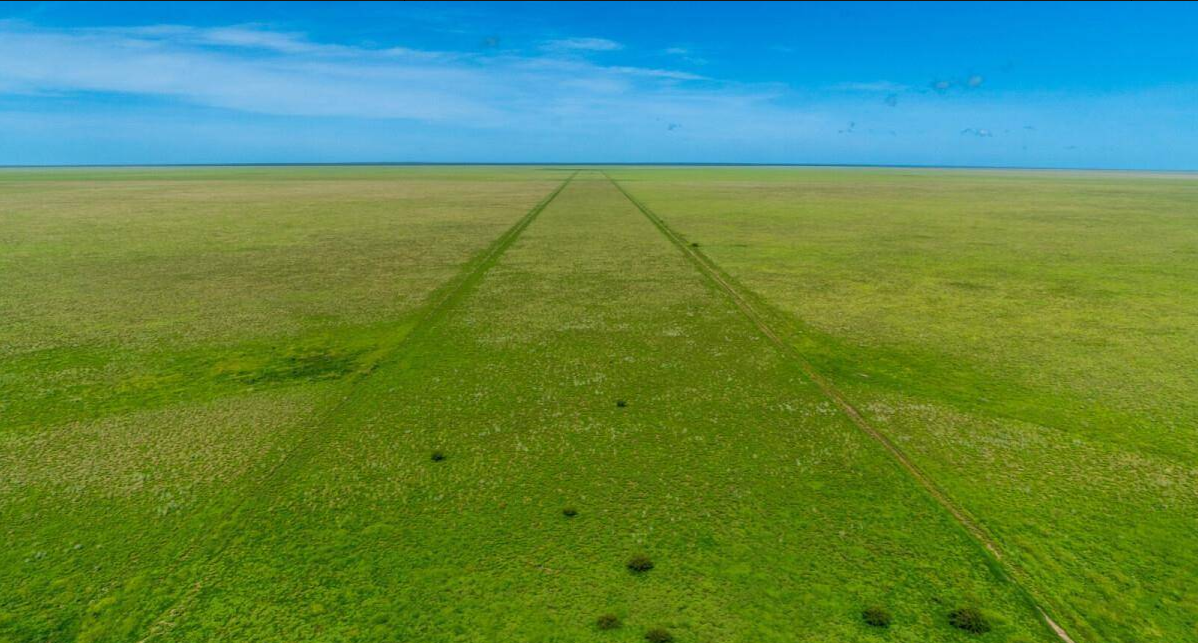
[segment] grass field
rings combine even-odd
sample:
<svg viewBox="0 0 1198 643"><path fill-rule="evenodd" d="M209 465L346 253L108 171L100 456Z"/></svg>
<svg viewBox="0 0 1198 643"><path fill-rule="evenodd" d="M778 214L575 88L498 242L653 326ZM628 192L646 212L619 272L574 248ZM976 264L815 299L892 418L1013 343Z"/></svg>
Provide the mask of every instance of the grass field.
<svg viewBox="0 0 1198 643"><path fill-rule="evenodd" d="M857 407L980 521L1031 579L1031 586L1076 639L1098 641L1198 640L1198 313L1198 176L992 171L721 169L613 172L629 189L759 299L815 368L836 382Z"/></svg>
<svg viewBox="0 0 1198 643"><path fill-rule="evenodd" d="M658 627L678 641L1059 641L1038 610L1045 610L1077 642L1198 641L1198 177L1146 174L790 168L301 167L0 170L0 525L0 641L637 641ZM989 630L972 634L950 623L961 607L979 610ZM887 613L889 628L863 622L867 607ZM628 569L642 555L653 569Z"/></svg>

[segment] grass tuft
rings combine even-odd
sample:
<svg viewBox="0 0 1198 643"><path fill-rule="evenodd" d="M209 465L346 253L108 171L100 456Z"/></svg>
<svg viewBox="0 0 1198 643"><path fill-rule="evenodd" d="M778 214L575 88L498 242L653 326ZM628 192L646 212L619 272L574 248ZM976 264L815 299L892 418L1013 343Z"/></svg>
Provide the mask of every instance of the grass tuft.
<svg viewBox="0 0 1198 643"><path fill-rule="evenodd" d="M863 610L862 614L862 618L865 623L871 626L881 628L888 628L892 622L892 617L888 610L879 606L870 606Z"/></svg>
<svg viewBox="0 0 1198 643"><path fill-rule="evenodd" d="M950 613L949 617L949 621L952 626L965 631L976 634L983 634L990 631L991 626L988 620L980 610L974 607L963 607Z"/></svg>
<svg viewBox="0 0 1198 643"><path fill-rule="evenodd" d="M601 630L611 630L619 628L621 625L621 620L615 615L610 613L606 613L599 616L596 620L596 627Z"/></svg>
<svg viewBox="0 0 1198 643"><path fill-rule="evenodd" d="M651 559L644 555L636 555L627 562L628 569L636 573L641 573L646 572L654 568L654 564Z"/></svg>
<svg viewBox="0 0 1198 643"><path fill-rule="evenodd" d="M651 643L671 643L674 639L673 635L667 630L663 628L654 628L646 631L644 638Z"/></svg>

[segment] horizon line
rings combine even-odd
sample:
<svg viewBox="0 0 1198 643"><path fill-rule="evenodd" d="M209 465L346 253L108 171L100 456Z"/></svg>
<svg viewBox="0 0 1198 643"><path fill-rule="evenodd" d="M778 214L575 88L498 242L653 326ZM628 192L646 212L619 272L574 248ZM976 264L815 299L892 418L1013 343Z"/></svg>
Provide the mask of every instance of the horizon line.
<svg viewBox="0 0 1198 643"><path fill-rule="evenodd" d="M548 161L544 162L416 161L353 161L349 162L225 162L203 163L92 163L0 164L0 169L74 169L103 168L122 169L145 168L296 167L330 167L443 166L520 166L524 167L547 166L553 167L598 166L632 167L637 166L662 167L732 167L863 168L904 169L1072 171L1091 172L1133 172L1198 174L1198 168L1187 169L1118 167L988 165L837 163L691 162L572 162Z"/></svg>

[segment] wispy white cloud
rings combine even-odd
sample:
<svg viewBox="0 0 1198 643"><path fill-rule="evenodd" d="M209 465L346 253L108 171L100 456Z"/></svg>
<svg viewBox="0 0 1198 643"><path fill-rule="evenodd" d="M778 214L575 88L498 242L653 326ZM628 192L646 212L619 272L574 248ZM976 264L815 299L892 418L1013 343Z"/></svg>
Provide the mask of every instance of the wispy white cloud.
<svg viewBox="0 0 1198 643"><path fill-rule="evenodd" d="M983 84L981 76L945 82L944 91L962 90L962 100L944 100L934 86L909 87L886 80L849 82L807 90L779 84L731 82L679 68L694 50L679 47L651 52L646 65L604 64L605 57L579 54L614 50L608 45L488 49L470 52L318 42L305 34L254 25L211 27L169 25L129 28L56 29L0 20L0 163L61 159L46 141L56 137L80 142L70 150L96 150L89 161L112 160L120 141L131 141L123 161L138 161L142 150L161 150L156 158L175 161L250 158L356 159L487 160L508 153L507 160L764 160L987 163L998 152L1022 157L1023 144L1059 150L1076 143L1070 131L1101 132L1121 114L1140 114L1137 136L1175 154L1177 165L1192 161L1194 87L1186 86L1158 96L1061 97L1012 96L997 90L966 92ZM187 145L172 143L172 131L189 138ZM1027 122L1038 126L1034 140L1024 134ZM987 141L965 140L962 129ZM851 121L852 136L837 134ZM600 39L564 39L575 44Z"/></svg>
<svg viewBox="0 0 1198 643"><path fill-rule="evenodd" d="M105 34L138 38L166 40L179 44L204 45L241 48L289 54L319 54L328 55L349 53L353 49L337 45L314 43L301 33L273 31L254 25L238 25L209 28L200 28L172 24L125 28L101 28L77 31L77 33Z"/></svg>
<svg viewBox="0 0 1198 643"><path fill-rule="evenodd" d="M889 81L881 81L855 82L844 82L838 83L832 86L832 90L841 91L891 93L901 92L910 88L906 85Z"/></svg>
<svg viewBox="0 0 1198 643"><path fill-rule="evenodd" d="M674 70L621 66L615 66L607 68L618 73L662 79L677 80L708 80L703 76L691 73Z"/></svg>
<svg viewBox="0 0 1198 643"><path fill-rule="evenodd" d="M553 51L591 51L595 52L616 51L624 48L622 44L608 39L591 37L576 37L550 40L543 43L543 48Z"/></svg>
<svg viewBox="0 0 1198 643"><path fill-rule="evenodd" d="M291 35L262 31L183 30L173 27L125 30L54 31L12 27L0 24L0 84L10 92L105 92L173 98L201 105L261 113L287 115L417 118L434 120L450 118L488 118L495 110L460 87L468 86L479 92L500 90L499 84L470 66L431 60L425 56L404 56L392 49L373 50L312 44ZM269 50L280 55L250 56L243 51L246 47Z"/></svg>
<svg viewBox="0 0 1198 643"><path fill-rule="evenodd" d="M692 48L675 46L664 49L661 53L680 61L694 65L706 65L708 61L704 58L696 53Z"/></svg>
<svg viewBox="0 0 1198 643"><path fill-rule="evenodd" d="M285 116L333 116L458 121L474 126L499 126L542 109L541 105L576 95L626 94L631 97L658 97L678 83L707 80L701 76L678 70L621 65L608 66L554 51L528 55L491 55L413 50L401 47L374 48L313 42L303 34L275 31L251 25L211 28L165 25L147 27L68 30L43 29L14 22L0 22L0 92L34 94L81 92L102 92L162 97L198 105ZM619 45L599 39L582 38L555 41L565 49L605 50ZM732 90L712 86L704 91L725 92Z"/></svg>
<svg viewBox="0 0 1198 643"><path fill-rule="evenodd" d="M934 91L940 94L944 94L954 90L974 90L982 87L985 81L985 77L979 74L974 73L962 78L953 79L947 78L939 78L930 82L928 86Z"/></svg>

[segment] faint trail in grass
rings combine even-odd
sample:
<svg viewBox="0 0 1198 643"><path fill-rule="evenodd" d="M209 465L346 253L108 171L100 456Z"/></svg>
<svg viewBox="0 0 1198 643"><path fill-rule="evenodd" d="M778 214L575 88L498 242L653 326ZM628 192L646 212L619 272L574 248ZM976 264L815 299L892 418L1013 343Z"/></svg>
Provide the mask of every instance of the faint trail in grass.
<svg viewBox="0 0 1198 643"><path fill-rule="evenodd" d="M706 277L733 302L767 339L792 359L825 396L835 403L855 426L886 449L896 463L914 479L993 559L1008 578L1028 599L1052 632L1065 643L1076 643L1041 605L1052 601L1044 601L1031 588L1027 573L1005 555L997 542L979 522L963 507L958 504L928 475L921 470L897 445L868 421L832 382L819 373L799 351L772 329L766 319L722 270L696 246L688 243L659 216L629 193L622 185L604 173L605 177Z"/></svg>
<svg viewBox="0 0 1198 643"><path fill-rule="evenodd" d="M559 195L579 172L575 171L512 226L464 266L457 275L434 292L415 325L384 342L368 356L363 367L352 373L341 392L342 397L326 409L312 422L290 450L260 478L243 489L242 499L232 507L222 521L208 530L206 537L197 539L182 553L181 561L199 552L210 552L198 565L210 565L216 562L231 542L238 527L247 515L251 515L265 502L275 497L275 492L320 449L321 445L336 435L337 431L330 431L330 421L352 398L352 388L386 362L401 358L405 349L417 345L434 328L447 317L455 306L470 294L485 274L547 206ZM196 598L208 578L216 568L208 570L170 606L153 618L140 642L155 640L169 632L179 617Z"/></svg>

